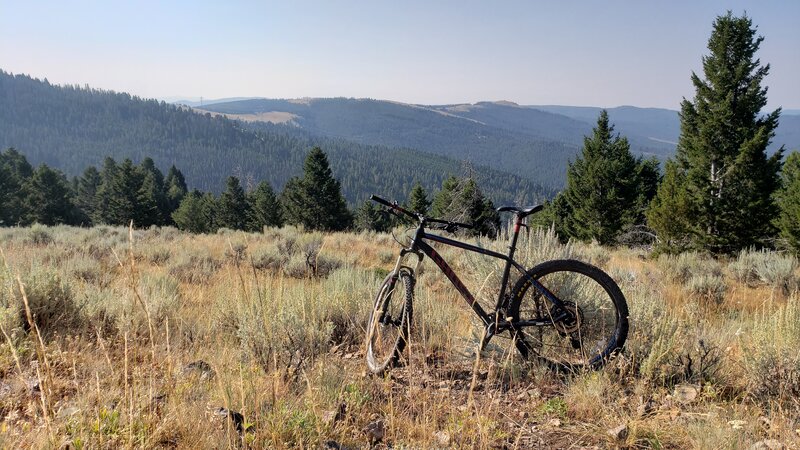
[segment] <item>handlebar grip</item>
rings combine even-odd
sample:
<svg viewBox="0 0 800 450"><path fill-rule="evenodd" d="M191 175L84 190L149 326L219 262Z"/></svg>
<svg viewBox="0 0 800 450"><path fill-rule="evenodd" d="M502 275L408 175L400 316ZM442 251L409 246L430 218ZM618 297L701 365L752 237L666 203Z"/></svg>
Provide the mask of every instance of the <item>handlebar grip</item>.
<svg viewBox="0 0 800 450"><path fill-rule="evenodd" d="M392 208L394 205L388 201L380 197L373 194L370 197L371 200L384 205L385 206Z"/></svg>

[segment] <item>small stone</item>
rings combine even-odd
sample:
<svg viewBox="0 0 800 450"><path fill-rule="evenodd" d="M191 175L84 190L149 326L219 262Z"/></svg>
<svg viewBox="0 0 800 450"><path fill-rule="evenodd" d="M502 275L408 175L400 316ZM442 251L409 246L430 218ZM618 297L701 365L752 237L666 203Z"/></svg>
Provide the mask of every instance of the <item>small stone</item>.
<svg viewBox="0 0 800 450"><path fill-rule="evenodd" d="M324 424L330 427L343 420L346 416L346 408L347 408L345 403L340 403L337 409L324 412L322 418Z"/></svg>
<svg viewBox="0 0 800 450"><path fill-rule="evenodd" d="M215 410L215 414L219 417L228 417L233 424L237 432L241 434L249 430L251 426L246 426L245 422L244 417L241 413L235 411L229 410L223 407L220 407Z"/></svg>
<svg viewBox="0 0 800 450"><path fill-rule="evenodd" d="M529 413L526 411L519 411L518 416L519 414L520 419L526 419L529 417Z"/></svg>
<svg viewBox="0 0 800 450"><path fill-rule="evenodd" d="M435 438L438 444L439 445L445 447L450 445L450 437L449 433L442 431L437 431L434 435Z"/></svg>
<svg viewBox="0 0 800 450"><path fill-rule="evenodd" d="M550 419L547 424L552 427L559 427L562 425L562 421L561 420L557 418L552 418L554 419Z"/></svg>
<svg viewBox="0 0 800 450"><path fill-rule="evenodd" d="M780 450L786 447L781 443L782 442L772 439L765 439L757 442L751 446L751 450Z"/></svg>
<svg viewBox="0 0 800 450"><path fill-rule="evenodd" d="M608 430L608 434L619 441L623 441L627 439L628 433L628 429L627 424L623 424L615 428Z"/></svg>
<svg viewBox="0 0 800 450"><path fill-rule="evenodd" d="M210 364L202 360L198 360L190 363L183 367L182 371L183 375L188 376L192 374L197 374L201 381L208 381L214 378L216 374L215 371Z"/></svg>
<svg viewBox="0 0 800 450"><path fill-rule="evenodd" d="M747 422L743 420L732 420L727 423L735 430L739 430L744 428L742 427L747 424Z"/></svg>
<svg viewBox="0 0 800 450"><path fill-rule="evenodd" d="M677 401L683 404L687 404L693 402L697 397L699 393L699 389L695 385L687 384L680 384L675 386L675 389L673 393L674 396Z"/></svg>
<svg viewBox="0 0 800 450"><path fill-rule="evenodd" d="M369 440L370 444L373 444L382 441L385 435L385 427L383 419L379 419L366 425L362 431L366 434Z"/></svg>
<svg viewBox="0 0 800 450"><path fill-rule="evenodd" d="M655 411L659 405L652 399L648 399L646 402L642 402L637 408L637 412L640 418L646 417L652 415Z"/></svg>

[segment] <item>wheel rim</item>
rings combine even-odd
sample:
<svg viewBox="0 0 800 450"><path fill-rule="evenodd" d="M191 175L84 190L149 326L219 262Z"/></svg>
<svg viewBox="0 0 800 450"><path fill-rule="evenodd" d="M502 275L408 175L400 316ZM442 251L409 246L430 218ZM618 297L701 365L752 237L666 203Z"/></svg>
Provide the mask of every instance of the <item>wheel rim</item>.
<svg viewBox="0 0 800 450"><path fill-rule="evenodd" d="M405 310L405 285L398 279L393 279L383 285L374 305L368 326L367 335L368 344L367 359L370 366L374 369L384 369L394 358L398 342L402 334L402 327L406 325L404 320Z"/></svg>
<svg viewBox="0 0 800 450"><path fill-rule="evenodd" d="M536 278L558 298L563 301L570 318L563 323L558 323L552 326L523 328L520 332L528 346L537 356L560 367L574 369L602 364L615 347L618 312L611 295L601 283L586 274L566 270L547 273ZM521 320L545 319L552 320L559 312L534 287L529 287L523 297L518 315Z"/></svg>

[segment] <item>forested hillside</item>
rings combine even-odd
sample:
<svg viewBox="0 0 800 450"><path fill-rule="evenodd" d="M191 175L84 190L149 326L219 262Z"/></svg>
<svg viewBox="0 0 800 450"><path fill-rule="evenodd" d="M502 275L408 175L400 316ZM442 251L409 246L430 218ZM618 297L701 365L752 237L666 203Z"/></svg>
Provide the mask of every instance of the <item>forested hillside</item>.
<svg viewBox="0 0 800 450"><path fill-rule="evenodd" d="M371 193L378 192L390 197L404 198L417 180L429 190L437 188L448 175L463 173L462 161L410 150L357 144L343 140L310 136L298 130L264 124L254 131L235 121L209 114L199 114L187 108L125 94L74 86L60 87L22 75L0 74L0 149L14 147L25 155L33 165L45 163L74 177L90 165L99 166L107 155L117 159L131 158L136 163L149 156L165 172L172 164L180 166L190 187L219 193L224 187L224 179L233 174L244 180L265 180L280 190L289 178L301 173L303 160L309 149L316 145L322 147L329 156L334 175L340 180L345 197L352 204L362 201ZM475 171L485 192L496 201L533 201L545 193L530 179L476 166Z"/></svg>
<svg viewBox="0 0 800 450"><path fill-rule="evenodd" d="M511 172L556 189L564 186L566 162L577 153L578 145L574 137L568 142L488 125L476 120L463 118L428 107L423 107L378 100L334 98L330 99L280 100L259 99L209 105L204 110L227 114L252 115L254 120L265 113L278 112L293 114L290 128L298 127L318 136L341 138L364 144L411 148L461 160L468 160L497 169Z"/></svg>

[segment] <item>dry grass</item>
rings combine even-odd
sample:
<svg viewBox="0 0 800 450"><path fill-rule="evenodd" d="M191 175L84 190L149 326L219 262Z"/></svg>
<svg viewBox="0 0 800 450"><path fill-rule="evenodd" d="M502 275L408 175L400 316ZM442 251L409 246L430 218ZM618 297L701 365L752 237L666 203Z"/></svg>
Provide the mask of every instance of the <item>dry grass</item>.
<svg viewBox="0 0 800 450"><path fill-rule="evenodd" d="M631 326L626 352L602 371L564 376L518 360L507 339L496 339L478 361L474 356L480 336L474 317L442 275L427 261L417 283L414 324L407 364L384 377L367 376L363 355L364 322L375 290L394 262L395 246L389 234L303 234L290 227L254 235L229 231L197 237L168 228L132 232L123 228L34 227L0 229L3 262L0 269L0 448L318 448L330 441L355 449L371 446L365 428L382 420L385 432L377 447L527 448L584 447L615 448L746 448L767 439L795 449L800 443L800 301L796 288L797 262L785 256L747 251L734 261L716 261L695 253L651 262L640 251L560 244L550 231L533 231L520 240L518 256L529 266L550 258L574 257L600 265L618 281L629 302ZM438 249L486 305L493 303L499 281L496 263L452 249ZM481 245L504 252L506 242L482 241ZM32 315L27 320L19 275Z"/></svg>

